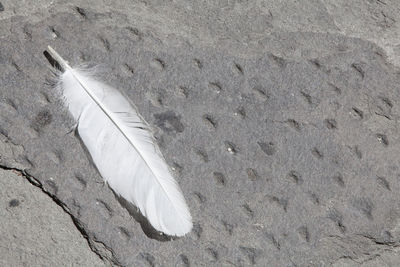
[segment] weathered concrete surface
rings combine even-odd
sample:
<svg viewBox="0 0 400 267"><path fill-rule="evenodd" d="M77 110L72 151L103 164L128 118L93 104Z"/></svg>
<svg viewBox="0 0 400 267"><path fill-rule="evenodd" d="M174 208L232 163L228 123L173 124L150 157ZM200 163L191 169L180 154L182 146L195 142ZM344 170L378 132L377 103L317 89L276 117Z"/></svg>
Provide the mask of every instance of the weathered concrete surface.
<svg viewBox="0 0 400 267"><path fill-rule="evenodd" d="M19 169L34 177L55 201L62 204L87 235L92 250L114 265L135 266L211 266L313 266L369 264L395 265L400 263L397 248L400 244L399 145L399 90L400 74L394 65L399 63L399 1L353 1L339 5L337 1L169 1L115 1L111 4L99 1L44 1L22 4L0 0L5 10L0 12L0 131L3 142L0 165ZM103 64L107 69L102 78L127 93L154 130L168 163L173 166L194 218L195 228L186 238L162 242L146 234L139 224L117 200L90 163L77 137L68 133L72 123L51 89L49 65L42 53L49 43L74 65L84 62Z"/></svg>
<svg viewBox="0 0 400 267"><path fill-rule="evenodd" d="M0 212L0 266L105 266L102 260L94 253L90 249L87 242L76 228L69 215L64 212L61 207L57 206L50 197L45 194L38 188L29 183L21 174L15 171L0 170L0 181L2 185L0 188L0 201L1 205Z"/></svg>

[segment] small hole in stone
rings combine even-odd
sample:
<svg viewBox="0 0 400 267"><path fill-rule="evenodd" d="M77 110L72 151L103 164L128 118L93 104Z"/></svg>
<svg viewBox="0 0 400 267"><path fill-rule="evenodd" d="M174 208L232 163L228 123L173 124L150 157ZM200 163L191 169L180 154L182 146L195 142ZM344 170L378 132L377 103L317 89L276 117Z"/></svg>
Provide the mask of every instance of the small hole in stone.
<svg viewBox="0 0 400 267"><path fill-rule="evenodd" d="M327 128L330 129L336 129L337 127L337 123L335 119L325 119L325 121L324 121Z"/></svg>
<svg viewBox="0 0 400 267"><path fill-rule="evenodd" d="M384 146L388 146L389 142L387 136L383 134L377 134L376 136L379 142L383 144Z"/></svg>

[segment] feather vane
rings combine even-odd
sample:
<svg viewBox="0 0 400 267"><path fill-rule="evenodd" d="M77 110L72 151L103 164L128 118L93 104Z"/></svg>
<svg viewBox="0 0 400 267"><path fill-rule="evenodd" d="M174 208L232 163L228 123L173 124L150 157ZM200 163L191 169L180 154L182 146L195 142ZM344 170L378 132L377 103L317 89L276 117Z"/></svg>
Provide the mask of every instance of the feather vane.
<svg viewBox="0 0 400 267"><path fill-rule="evenodd" d="M155 229L169 235L182 236L189 232L192 227L192 220L189 210L179 186L173 177L159 149L147 124L126 97L116 89L96 80L84 71L72 68L49 46L49 52L65 71L59 76L59 83L65 103L76 122L78 133L90 154L95 165L104 179L116 193L137 206L141 212Z"/></svg>

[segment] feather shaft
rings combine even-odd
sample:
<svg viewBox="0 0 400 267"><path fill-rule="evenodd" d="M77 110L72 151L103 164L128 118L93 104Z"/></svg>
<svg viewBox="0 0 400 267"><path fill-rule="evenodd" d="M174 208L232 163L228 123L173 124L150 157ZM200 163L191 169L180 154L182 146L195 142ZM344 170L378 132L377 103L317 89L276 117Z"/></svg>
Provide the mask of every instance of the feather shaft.
<svg viewBox="0 0 400 267"><path fill-rule="evenodd" d="M151 134L147 125L129 101L117 90L94 80L85 74L73 68L52 48L48 47L49 54L59 63L64 72L60 77L60 82L66 102L72 115L77 121L78 132L89 151L100 173L114 191L130 202L134 203L147 218L154 228L167 234L180 236L185 234L191 230L192 226L190 213L179 187L174 179Z"/></svg>
<svg viewBox="0 0 400 267"><path fill-rule="evenodd" d="M91 88L87 88L78 76L73 73L72 73L74 77L79 83L80 85L93 100L109 118L124 136L137 151L141 156L143 159L143 157L140 152L136 148L131 139L121 128L110 111L108 109L97 97L90 89ZM61 67L65 69L66 70L72 70L67 61L64 60L52 47L48 46L49 51L51 55L55 57L54 59L58 61Z"/></svg>

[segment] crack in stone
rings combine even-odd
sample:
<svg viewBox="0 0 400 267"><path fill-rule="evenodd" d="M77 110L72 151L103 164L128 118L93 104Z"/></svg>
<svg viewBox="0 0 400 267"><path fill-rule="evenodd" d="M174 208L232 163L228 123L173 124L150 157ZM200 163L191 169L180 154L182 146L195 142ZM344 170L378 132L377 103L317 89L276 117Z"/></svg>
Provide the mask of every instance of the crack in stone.
<svg viewBox="0 0 400 267"><path fill-rule="evenodd" d="M400 248L400 243L393 241L384 241L369 235L361 234L355 234L345 238L340 236L334 235L329 235L328 237L338 240L345 243L348 242L354 242L353 238L357 238L358 237L370 241L372 246L377 246L375 247L379 249L372 254L371 251L365 252L357 252L359 253L353 251L357 256L348 255L344 255L331 262L332 265L341 260L341 259L345 259L350 260L358 264L363 264L370 261L382 256L382 252L395 252L395 249ZM345 246L341 248L346 249Z"/></svg>
<svg viewBox="0 0 400 267"><path fill-rule="evenodd" d="M21 170L17 168L9 167L0 164L0 168L4 170L13 171L17 172L21 175L26 178L28 182L41 190L45 194L51 198L55 204L62 208L63 211L69 215L73 223L82 236L87 242L91 251L95 253L103 262L107 262L112 266L123 266L116 258L113 251L103 243L99 241L93 240L92 239L84 228L79 220L73 215L71 213L66 205L59 199L54 195L46 191L40 181L34 177L28 174L25 170ZM102 253L101 250L96 247L95 243L101 243L105 249L111 253L111 257Z"/></svg>
<svg viewBox="0 0 400 267"><path fill-rule="evenodd" d="M359 234L358 236L365 238L369 240L375 244L376 245L380 246L384 246L392 248L396 248L400 246L397 242L392 241L388 241L380 240L379 239L372 236L367 235L363 234Z"/></svg>

